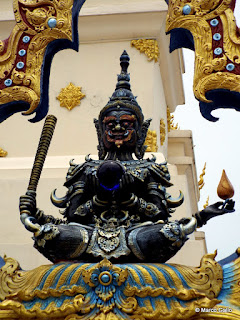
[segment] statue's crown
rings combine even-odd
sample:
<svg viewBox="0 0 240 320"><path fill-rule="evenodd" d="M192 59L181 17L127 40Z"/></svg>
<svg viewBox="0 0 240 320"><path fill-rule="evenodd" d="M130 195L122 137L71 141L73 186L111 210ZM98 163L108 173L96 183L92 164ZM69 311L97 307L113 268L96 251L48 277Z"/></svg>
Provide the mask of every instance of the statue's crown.
<svg viewBox="0 0 240 320"><path fill-rule="evenodd" d="M132 94L130 82L130 76L128 72L127 72L129 64L130 59L128 53L124 50L120 58L121 72L118 76L118 81L114 92L109 100L107 104L101 111L99 116L100 124L103 119L106 113L115 110L128 110L134 112L138 119L141 124L143 121L143 114L141 108L136 101L136 97Z"/></svg>

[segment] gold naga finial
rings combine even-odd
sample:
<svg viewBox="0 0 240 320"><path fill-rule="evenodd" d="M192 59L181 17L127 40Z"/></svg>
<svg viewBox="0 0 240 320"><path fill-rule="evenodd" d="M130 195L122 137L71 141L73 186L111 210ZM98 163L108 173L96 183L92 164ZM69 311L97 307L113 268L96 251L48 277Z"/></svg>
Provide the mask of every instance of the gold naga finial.
<svg viewBox="0 0 240 320"><path fill-rule="evenodd" d="M60 102L60 106L63 107L67 108L69 111L73 109L75 107L79 105L80 105L81 101L85 96L81 91L82 88L80 86L76 86L72 83L69 84L69 85L62 89L61 90L61 91L57 98Z"/></svg>
<svg viewBox="0 0 240 320"><path fill-rule="evenodd" d="M206 162L205 162L202 172L199 177L198 185L199 191L202 189L205 184L204 179L204 177L206 173L205 169L206 171Z"/></svg>
<svg viewBox="0 0 240 320"><path fill-rule="evenodd" d="M222 172L222 175L217 189L217 193L220 198L224 200L232 198L234 195L234 189L224 169Z"/></svg>
<svg viewBox="0 0 240 320"><path fill-rule="evenodd" d="M208 195L206 202L203 206L204 209L209 206L209 197Z"/></svg>
<svg viewBox="0 0 240 320"><path fill-rule="evenodd" d="M167 106L167 118L168 128L168 132L170 132L172 130L178 130L181 128L178 126L178 122L177 124L174 124L174 115L171 115L169 108Z"/></svg>

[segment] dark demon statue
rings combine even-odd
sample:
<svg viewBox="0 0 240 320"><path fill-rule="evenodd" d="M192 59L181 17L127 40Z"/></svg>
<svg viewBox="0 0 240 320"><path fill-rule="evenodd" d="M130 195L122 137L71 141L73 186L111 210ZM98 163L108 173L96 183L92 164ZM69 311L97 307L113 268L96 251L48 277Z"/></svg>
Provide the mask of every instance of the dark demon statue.
<svg viewBox="0 0 240 320"><path fill-rule="evenodd" d="M58 198L53 190L51 198L54 205L62 209L64 219L57 219L50 215L46 215L40 210L36 208L36 192L29 191L20 198L20 206L21 220L27 229L34 232L35 248L54 263L63 260L82 261L96 261L105 257L114 262L165 262L177 253L186 241L189 234L213 217L233 210L234 205L232 201L216 203L197 213L190 219L185 218L178 221L168 221L174 209L182 204L184 196L180 193L179 199L173 199L166 189L172 185L166 162L159 164L153 159L143 159L145 148L144 144L150 120L145 121L141 109L131 91L128 72L129 57L125 50L120 58L121 70L115 91L106 106L101 110L98 120L94 119L99 141L99 160L94 160L87 156L85 163L78 165L71 162L66 179L65 186L68 190L64 198Z"/></svg>

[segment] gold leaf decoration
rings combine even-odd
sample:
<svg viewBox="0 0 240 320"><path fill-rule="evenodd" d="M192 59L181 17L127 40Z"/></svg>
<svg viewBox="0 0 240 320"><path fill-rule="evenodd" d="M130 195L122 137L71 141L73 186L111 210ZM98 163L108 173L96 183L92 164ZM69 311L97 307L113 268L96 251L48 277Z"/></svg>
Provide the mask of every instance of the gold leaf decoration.
<svg viewBox="0 0 240 320"><path fill-rule="evenodd" d="M157 62L159 58L159 49L157 40L153 39L139 39L137 40L132 40L131 42L131 46L133 46L137 49L142 53L143 53L147 56L149 61L155 60L153 61Z"/></svg>
<svg viewBox="0 0 240 320"><path fill-rule="evenodd" d="M164 120L165 119L160 119L160 141L161 145L163 145L165 141L166 135L166 126Z"/></svg>
<svg viewBox="0 0 240 320"><path fill-rule="evenodd" d="M69 111L73 109L75 107L79 105L80 105L81 101L85 96L86 95L81 92L81 89L83 88L75 86L74 84L70 83L67 87L63 88L57 98L60 102L60 106L63 107L67 108Z"/></svg>
<svg viewBox="0 0 240 320"><path fill-rule="evenodd" d="M9 153L1 148L0 149L0 157L6 157L8 154Z"/></svg>
<svg viewBox="0 0 240 320"><path fill-rule="evenodd" d="M153 130L148 130L146 139L144 145L148 146L147 147L146 152L157 152L158 148L157 143L157 135L155 130L151 131Z"/></svg>

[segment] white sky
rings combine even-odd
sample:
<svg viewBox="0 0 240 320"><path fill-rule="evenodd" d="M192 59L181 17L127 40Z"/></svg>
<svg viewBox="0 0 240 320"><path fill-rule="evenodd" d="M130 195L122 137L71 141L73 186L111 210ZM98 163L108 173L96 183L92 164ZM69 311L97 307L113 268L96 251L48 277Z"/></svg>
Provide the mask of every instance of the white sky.
<svg viewBox="0 0 240 320"><path fill-rule="evenodd" d="M217 195L217 187L220 180L223 168L225 169L228 176L235 189L235 194L233 198L236 202L235 206L236 212L217 217L209 221L208 224L199 230L204 231L206 236L208 252L213 252L218 249L217 261L233 253L240 245L239 231L240 221L240 201L239 197L240 193L240 148L239 144L240 136L240 112L229 109L224 110L220 109L213 111L212 115L221 118L216 122L210 122L201 116L198 102L194 97L192 88L193 84L194 54L191 50L184 49L185 71L183 77L185 92L185 105L178 106L174 114L175 119L174 124L178 123L181 129L192 130L194 147L198 177L201 173L205 162L207 163L206 174L204 178L205 184L200 193L199 209L202 209L209 194L209 204L222 200Z"/></svg>

